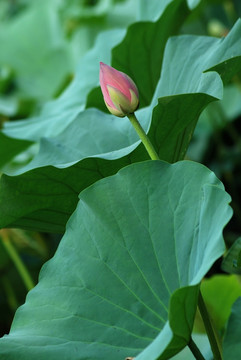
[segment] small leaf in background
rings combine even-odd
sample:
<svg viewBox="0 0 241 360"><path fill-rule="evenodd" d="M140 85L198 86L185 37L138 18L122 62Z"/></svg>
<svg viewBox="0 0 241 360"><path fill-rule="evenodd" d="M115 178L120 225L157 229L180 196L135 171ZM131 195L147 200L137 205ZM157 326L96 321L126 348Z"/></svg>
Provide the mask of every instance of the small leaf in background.
<svg viewBox="0 0 241 360"><path fill-rule="evenodd" d="M227 329L225 334L223 346L223 352L224 360L238 360L240 359L241 349L241 344L240 340L241 336L241 297L239 297L234 304L232 308L232 312L227 325Z"/></svg>
<svg viewBox="0 0 241 360"><path fill-rule="evenodd" d="M222 270L228 273L239 274L240 276L241 272L241 238L238 238L233 244L227 253L223 260L222 265Z"/></svg>
<svg viewBox="0 0 241 360"><path fill-rule="evenodd" d="M150 359L167 359L182 349L189 341L196 309L199 288L198 284L214 262L224 251L224 244L221 231L231 217L231 209L228 205L230 198L215 175L202 165L186 161L172 165L159 161L148 161L126 167L117 174L97 182L80 194L77 208L67 225L67 229L54 258L45 265L40 276L40 282L29 294L25 305L18 310L9 336L3 337L0 341L0 354L7 360L13 360L23 356L25 360L50 358L55 359L123 359L137 356L135 360Z"/></svg>
<svg viewBox="0 0 241 360"><path fill-rule="evenodd" d="M208 279L204 279L201 284L201 291L209 312L212 319L217 329L222 333L223 333L228 319L231 312L231 308L233 304L241 294L241 284L237 276L233 275L222 275L218 274Z"/></svg>

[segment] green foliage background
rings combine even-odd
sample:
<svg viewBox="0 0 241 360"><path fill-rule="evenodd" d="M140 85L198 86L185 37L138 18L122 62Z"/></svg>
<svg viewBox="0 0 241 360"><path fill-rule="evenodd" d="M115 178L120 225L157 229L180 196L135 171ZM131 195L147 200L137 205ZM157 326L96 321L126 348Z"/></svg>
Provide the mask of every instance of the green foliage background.
<svg viewBox="0 0 241 360"><path fill-rule="evenodd" d="M241 347L235 340L240 335L239 300L235 303L227 326L232 304L240 295L238 256L241 242L234 242L240 235L240 114L241 26L239 1L155 0L98 1L60 0L36 1L19 0L14 2L2 1L0 5L0 119L2 125L0 135L0 222L2 243L0 250L2 334L7 332L16 309L24 300L26 291L13 264L6 239L11 243L30 273L30 281L37 282L40 267L58 249L55 256L42 270L39 284L30 293L24 306L17 312L10 335L0 341L0 353L7 359L15 359L20 356L57 359L122 358L135 355L139 359L166 359L172 357L188 343L195 315L199 282L209 272L212 277L202 282L203 293L220 334L224 335L224 359L237 359ZM163 162L155 164L148 161L148 156L128 120L115 118L105 110L98 80L99 60L108 63L132 77L140 91L140 107L136 114ZM205 164L221 179L232 198L233 218L223 233L227 248L233 245L221 268L220 261L214 263L225 251L222 232L231 215L228 196L222 184L210 170L192 162L178 162L184 158ZM148 267L145 260L146 250L143 241L142 253L132 240L147 230L146 235L155 248L154 253L148 255ZM158 287L159 277L149 277L156 272L154 262L167 265L163 257L172 258L174 246L176 251L168 269L162 269L164 288ZM207 357L211 359L205 336L197 335L197 340ZM127 224L122 212L133 207L136 220ZM203 332L203 326L197 313L194 328L196 332ZM174 358L192 359L185 349ZM221 286L219 279L222 269L238 275L223 275ZM169 241L158 250L155 244L160 242L160 237ZM134 265L142 271L142 281L133 269ZM97 290L99 283L110 284L108 288ZM113 254L119 254L118 267L111 251L113 246ZM185 267L189 255L194 254L189 266ZM147 185L157 193L145 193ZM157 227L160 222L173 224L169 226ZM215 301L215 294L219 292L220 303ZM230 300L223 300L231 290ZM140 321L146 322L145 328L140 326ZM114 238L119 231L120 241ZM94 298L88 295L94 289ZM170 182L173 189L165 188ZM150 223L144 225L148 215ZM102 275L96 280L96 272ZM170 290L164 297L166 287ZM233 328L237 334L232 338Z"/></svg>

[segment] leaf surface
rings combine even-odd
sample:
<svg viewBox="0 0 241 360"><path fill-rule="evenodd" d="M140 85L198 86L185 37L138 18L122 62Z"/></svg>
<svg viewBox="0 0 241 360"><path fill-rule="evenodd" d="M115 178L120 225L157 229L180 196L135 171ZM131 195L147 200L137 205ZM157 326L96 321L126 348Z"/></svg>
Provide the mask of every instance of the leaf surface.
<svg viewBox="0 0 241 360"><path fill-rule="evenodd" d="M156 22L136 23L129 27L126 35L122 42L112 50L112 65L119 70L128 74L134 81L137 85L140 98L140 108L149 105L151 101L160 76L164 50L167 41L170 36L177 34L180 27L189 13L186 3L186 1L181 0L159 2L159 6L154 6L155 12L150 9L153 5L151 2L146 2L145 9L152 12L152 18L156 18L159 8L161 11L161 15Z"/></svg>
<svg viewBox="0 0 241 360"><path fill-rule="evenodd" d="M9 161L16 155L21 152L28 148L28 147L33 143L27 140L16 139L10 138L2 133L0 133L0 145L1 143L0 152L0 169Z"/></svg>
<svg viewBox="0 0 241 360"><path fill-rule="evenodd" d="M76 184L78 193L101 177L112 175L125 165L147 159L147 154L137 138L127 119L119 119L95 109L83 110L84 96L78 105L77 99L66 92L62 99L62 113L55 107L54 103L50 104L52 118L47 116L48 112L42 115L45 126L44 131L42 122L33 120L30 126L31 137L38 138L39 134L46 132L47 136L41 140L39 152L34 160L25 168L21 169L22 174L15 179L4 176L2 180L5 184L5 192L0 194L0 209L4 206L0 223L0 227L19 226L40 229L38 223L33 221L32 203L31 194L33 190L25 186L25 178L36 180L42 172L48 177L48 171L47 166L54 166L51 170L51 186L53 190L59 182L59 171L54 168L62 168L64 182L63 187L71 186L67 168L73 167L77 179ZM138 110L137 115L143 127L147 131L154 146L163 160L173 162L183 159L200 114L209 103L222 97L222 82L220 76L214 71L204 72L211 68L218 67L218 63L226 62L226 70L232 66L232 57L240 55L241 21L238 21L227 37L223 39L199 36L180 36L169 39L165 52L161 77L156 89L151 105L146 108ZM49 189L44 194L44 187L40 184L34 191L34 218L39 218L42 223L41 229L48 231L55 231L52 226L56 221L59 212L65 212L64 220L69 217L74 209L73 202L69 202L66 196L62 206L55 207L54 202L48 217L46 215L49 210ZM13 192L12 187L13 181L20 190L21 204L15 197L15 202L8 205L19 209L18 215L9 220L12 214L5 205ZM28 126L26 122L21 122L18 127L5 129L8 134L14 136L18 132L27 133ZM29 213L21 210L24 202L29 204ZM90 68L96 53L94 52L88 59ZM58 231L64 231L65 225L64 221L58 226ZM23 202L22 195L26 189L29 197ZM104 35L97 48L101 47L105 39ZM56 136L52 135L57 125ZM117 38L122 34L116 32ZM37 201L38 194L42 196ZM90 170L87 175L86 169Z"/></svg>
<svg viewBox="0 0 241 360"><path fill-rule="evenodd" d="M25 305L17 311L10 334L0 339L0 354L5 360L26 359L79 359L124 359L128 356L137 356L137 360L168 359L183 348L188 343L196 310L199 283L215 260L223 253L225 249L221 231L228 221L232 212L228 204L230 197L225 191L222 184L211 171L199 164L185 161L171 165L160 161L148 161L126 167L115 175L97 182L80 194L77 208L67 224L67 230L54 257L42 269L39 283L29 294Z"/></svg>

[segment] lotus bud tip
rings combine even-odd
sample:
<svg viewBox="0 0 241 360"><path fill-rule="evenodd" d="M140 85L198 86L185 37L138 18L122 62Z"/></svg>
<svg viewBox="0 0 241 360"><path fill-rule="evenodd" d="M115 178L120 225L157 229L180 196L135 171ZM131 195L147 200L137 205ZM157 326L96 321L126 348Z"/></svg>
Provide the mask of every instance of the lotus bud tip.
<svg viewBox="0 0 241 360"><path fill-rule="evenodd" d="M135 84L131 78L127 75L100 61L100 84L105 103L109 111L114 115L119 117L123 117L134 112L138 108L139 102L139 97L138 90Z"/></svg>

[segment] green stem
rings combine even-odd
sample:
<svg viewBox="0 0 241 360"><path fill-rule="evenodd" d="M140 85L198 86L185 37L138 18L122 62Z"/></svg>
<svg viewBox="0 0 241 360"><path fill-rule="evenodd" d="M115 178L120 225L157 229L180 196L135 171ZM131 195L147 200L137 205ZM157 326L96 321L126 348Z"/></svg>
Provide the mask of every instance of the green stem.
<svg viewBox="0 0 241 360"><path fill-rule="evenodd" d="M213 324L211 322L204 300L202 296L201 291L199 291L198 305L201 316L203 321L210 344L213 353L214 359L215 360L222 360L221 342L217 333L214 328Z"/></svg>
<svg viewBox="0 0 241 360"><path fill-rule="evenodd" d="M200 360L205 360L205 359L201 353L199 349L191 337L190 340L188 344L188 346L193 355L194 355L195 359Z"/></svg>
<svg viewBox="0 0 241 360"><path fill-rule="evenodd" d="M135 129L142 142L146 149L149 155L152 160L160 160L160 159L153 146L146 134L142 127L141 126L134 113L132 114L127 115L131 123Z"/></svg>
<svg viewBox="0 0 241 360"><path fill-rule="evenodd" d="M12 243L8 235L7 234L7 230L2 230L1 232L2 242L9 256L13 262L21 277L24 283L26 288L28 291L32 289L34 287L34 283L26 267L18 253Z"/></svg>
<svg viewBox="0 0 241 360"><path fill-rule="evenodd" d="M11 284L6 276L2 276L1 281L5 291L9 306L13 312L15 312L19 305L13 288Z"/></svg>

